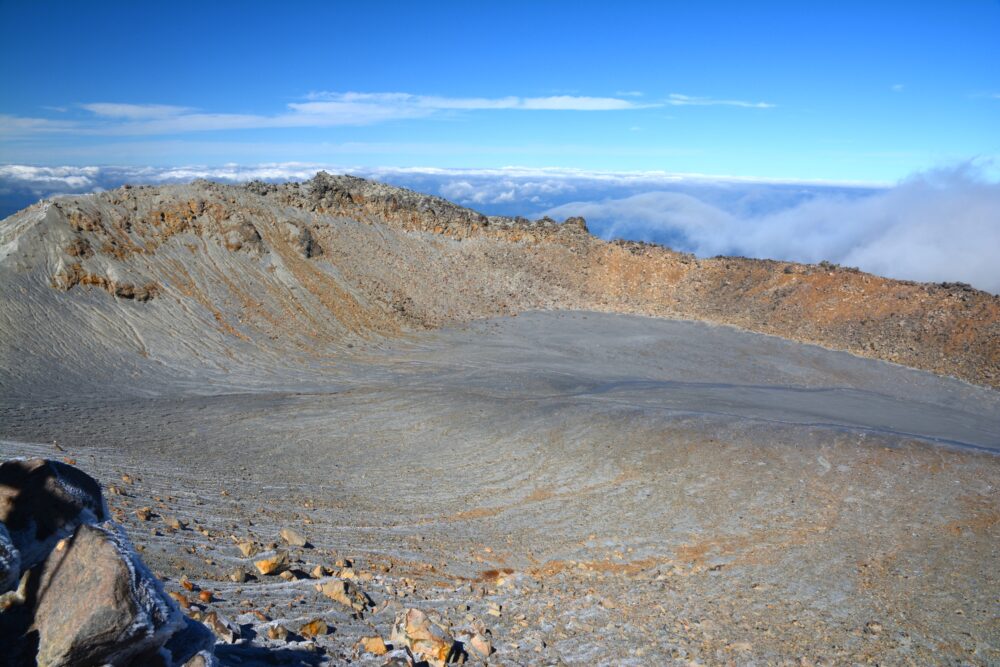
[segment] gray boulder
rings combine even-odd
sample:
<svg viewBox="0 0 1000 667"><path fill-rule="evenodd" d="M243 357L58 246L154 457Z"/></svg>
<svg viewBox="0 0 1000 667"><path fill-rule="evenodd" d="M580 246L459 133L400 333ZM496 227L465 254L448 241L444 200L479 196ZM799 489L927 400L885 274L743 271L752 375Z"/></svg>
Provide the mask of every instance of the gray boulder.
<svg viewBox="0 0 1000 667"><path fill-rule="evenodd" d="M41 667L60 667L114 664L127 664L133 657L155 653L176 632L184 628L184 621L179 609L165 594L158 580L147 570L133 550L123 531L112 521L95 525L81 524L69 539L58 543L44 563L38 589L34 620L38 635L37 664Z"/></svg>

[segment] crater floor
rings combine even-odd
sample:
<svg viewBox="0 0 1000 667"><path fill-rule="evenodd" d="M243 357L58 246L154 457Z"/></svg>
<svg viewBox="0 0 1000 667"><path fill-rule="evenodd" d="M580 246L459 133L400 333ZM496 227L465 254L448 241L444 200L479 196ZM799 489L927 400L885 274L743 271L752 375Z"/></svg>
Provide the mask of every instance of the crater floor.
<svg viewBox="0 0 1000 667"><path fill-rule="evenodd" d="M496 651L489 664L727 664L774 663L1000 664L1000 393L912 369L720 326L589 312L539 312L414 335L384 345L358 346L333 367L305 373L300 366L270 369L271 384L222 381L216 374L131 399L109 392L9 391L0 397L0 447L4 456L66 457L110 486L108 498L151 567L178 593L181 575L215 594L209 606L242 623L250 643L219 650L224 664L380 662L353 647L361 636L388 635L396 611L407 606L438 610L458 627L474 616L491 629ZM275 541L284 526L304 532L312 546L289 550L303 571L349 558L376 607L359 619L315 590L312 579L287 581L270 576L236 584L227 576L235 567L253 568L231 538ZM268 640L266 628L282 622L291 630L319 616L334 630L312 642ZM165 522L174 516L188 525L177 532ZM148 521L133 511L153 507Z"/></svg>

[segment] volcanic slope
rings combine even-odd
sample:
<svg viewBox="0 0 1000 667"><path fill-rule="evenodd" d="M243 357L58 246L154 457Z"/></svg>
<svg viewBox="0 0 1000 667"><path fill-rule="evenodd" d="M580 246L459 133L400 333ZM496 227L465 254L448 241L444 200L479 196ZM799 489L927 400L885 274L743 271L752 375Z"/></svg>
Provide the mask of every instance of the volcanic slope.
<svg viewBox="0 0 1000 667"><path fill-rule="evenodd" d="M438 612L457 638L465 628L490 629L493 664L963 664L1000 664L996 590L1000 590L1000 394L997 387L998 298L965 287L902 283L843 269L730 258L700 260L657 247L595 240L582 223L488 218L445 201L359 179L322 174L305 184L134 188L41 203L0 223L0 454L67 458L105 482L111 509L169 591L193 599L189 586L212 592L191 613L221 612L241 626L245 641L216 650L223 664L382 664L356 645L363 636L390 639L393 618L406 607ZM273 552L283 527L302 533L308 546L285 545L291 574L232 581L230 574ZM359 614L314 589L333 575L353 582L371 601ZM315 638L301 634L317 618L332 630Z"/></svg>
<svg viewBox="0 0 1000 667"><path fill-rule="evenodd" d="M572 309L637 314L710 321L886 360L995 387L1000 385L1000 298L959 285L927 285L889 280L847 269L736 258L698 259L657 246L595 239L580 218L563 223L487 217L439 199L361 179L323 174L304 184L224 186L202 181L183 186L137 187L40 203L5 220L0 230L0 335L4 335L2 387L45 387L53 360L64 370L60 379L67 391L94 382L136 392L150 386L146 374L180 383L207 372L239 382L272 382L274 367L296 364L312 370L337 359L346 347L421 329L534 310Z"/></svg>

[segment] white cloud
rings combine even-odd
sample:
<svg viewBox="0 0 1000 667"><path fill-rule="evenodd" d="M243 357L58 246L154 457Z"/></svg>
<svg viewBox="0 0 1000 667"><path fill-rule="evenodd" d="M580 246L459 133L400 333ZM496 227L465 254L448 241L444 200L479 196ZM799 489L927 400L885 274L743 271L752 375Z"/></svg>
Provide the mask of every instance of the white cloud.
<svg viewBox="0 0 1000 667"><path fill-rule="evenodd" d="M288 103L284 112L270 115L258 114L211 113L175 105L98 102L78 105L93 116L76 120L55 120L0 115L0 135L14 137L50 132L70 132L83 135L157 135L230 130L305 127L358 126L451 113L494 110L551 111L621 111L641 109L660 105L640 104L623 98L562 95L539 97L444 97L403 93L315 92L308 95L305 102Z"/></svg>
<svg viewBox="0 0 1000 667"><path fill-rule="evenodd" d="M776 104L765 102L752 102L740 100L722 99L716 99L705 97L697 97L680 94L670 94L667 100L667 104L674 106L730 106L746 108L757 108L761 109L774 108Z"/></svg>
<svg viewBox="0 0 1000 667"><path fill-rule="evenodd" d="M410 115L417 109L426 112L460 110L549 110L602 111L644 108L651 105L642 105L617 97L598 97L567 95L539 97L523 97L511 96L496 98L474 97L450 97L418 95L403 93L362 93L312 92L308 97L313 103L288 105L295 110L321 110L340 106L326 107L321 105L364 105L378 108L385 111Z"/></svg>
<svg viewBox="0 0 1000 667"><path fill-rule="evenodd" d="M0 137L15 138L29 135L51 133L59 133L72 131L77 127L76 123L70 121L54 120L41 118L23 117L0 114Z"/></svg>
<svg viewBox="0 0 1000 667"><path fill-rule="evenodd" d="M192 111L189 107L155 104L93 103L92 103L79 106L99 116L137 120L156 118L162 118L176 116Z"/></svg>
<svg viewBox="0 0 1000 667"><path fill-rule="evenodd" d="M22 165L0 165L0 183L10 183L20 185L35 191L42 192L65 189L72 190L87 190L95 185L97 177L101 171L99 167L41 167Z"/></svg>
<svg viewBox="0 0 1000 667"><path fill-rule="evenodd" d="M841 193L821 193L795 205L757 215L741 215L683 193L661 191L649 192L622 198L565 203L546 212L554 217L581 215L597 223L604 236L669 242L673 246L704 256L723 254L813 262L827 260L886 276L923 281L961 281L1000 294L1000 264L996 260L996 249L1000 247L1000 183L987 181L978 168L966 165L957 168L936 170L918 174L889 189L862 197L846 196Z"/></svg>
<svg viewBox="0 0 1000 667"><path fill-rule="evenodd" d="M893 92L899 93L903 91L905 87L904 84L898 83L891 86L892 93Z"/></svg>

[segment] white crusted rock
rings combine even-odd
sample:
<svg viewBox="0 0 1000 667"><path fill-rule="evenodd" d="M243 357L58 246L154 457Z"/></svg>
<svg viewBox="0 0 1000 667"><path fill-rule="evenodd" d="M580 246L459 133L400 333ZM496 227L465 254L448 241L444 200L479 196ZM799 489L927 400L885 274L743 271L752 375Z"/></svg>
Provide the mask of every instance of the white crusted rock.
<svg viewBox="0 0 1000 667"><path fill-rule="evenodd" d="M185 626L180 610L165 594L159 581L149 572L135 553L121 528L109 520L100 525L80 525L71 537L58 543L43 566L34 618L39 640L37 659L39 667L57 667L88 664L123 664L135 656L154 652L165 644L172 634Z"/></svg>
<svg viewBox="0 0 1000 667"><path fill-rule="evenodd" d="M52 548L59 540L69 535L79 524L102 522L110 517L98 482L77 468L58 461L39 459L5 461L0 466L0 522L5 524L14 547L20 552L21 568L27 570L44 561Z"/></svg>

